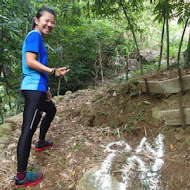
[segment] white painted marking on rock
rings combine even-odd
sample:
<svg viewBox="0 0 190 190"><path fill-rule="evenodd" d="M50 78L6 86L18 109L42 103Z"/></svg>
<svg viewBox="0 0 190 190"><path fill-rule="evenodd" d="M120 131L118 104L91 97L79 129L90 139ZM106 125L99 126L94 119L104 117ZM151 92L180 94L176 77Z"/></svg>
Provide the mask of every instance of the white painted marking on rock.
<svg viewBox="0 0 190 190"><path fill-rule="evenodd" d="M106 152L111 152L111 154L109 154L102 164L100 168L100 170L95 173L95 186L97 189L98 190L110 190L111 188L111 172L110 174L112 163L117 154L117 152L126 152L131 150L131 148L128 144L123 141L119 141L117 142L113 142L108 144L106 148ZM113 149L110 148L115 145L118 146L125 146L124 150L122 151L117 150Z"/></svg>
<svg viewBox="0 0 190 190"><path fill-rule="evenodd" d="M161 183L160 176L159 172L164 164L162 157L164 153L164 144L163 142L164 136L160 133L155 140L155 141L152 147L147 141L147 138L144 137L141 141L138 147L137 147L133 153L130 145L123 141L113 142L108 144L105 151L110 153L101 165L100 170L97 171L94 176L95 178L95 186L97 190L112 190L112 179L111 174L112 164L115 158L119 152L121 153L126 152L130 152L134 154L126 159L126 164L125 162L123 166L122 181L119 185L118 190L125 190L131 187L131 179L138 174L140 180L143 186L146 186L146 190L161 190L160 183ZM116 146L115 149L111 147ZM146 163L150 163L149 165Z"/></svg>

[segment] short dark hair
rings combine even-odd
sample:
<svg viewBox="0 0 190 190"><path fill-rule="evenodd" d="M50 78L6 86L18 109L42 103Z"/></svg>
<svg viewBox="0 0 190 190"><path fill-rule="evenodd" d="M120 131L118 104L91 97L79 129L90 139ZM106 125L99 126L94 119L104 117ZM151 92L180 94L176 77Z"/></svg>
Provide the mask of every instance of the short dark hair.
<svg viewBox="0 0 190 190"><path fill-rule="evenodd" d="M51 7L43 6L38 10L38 12L36 14L36 18L39 19L42 15L44 11L48 12L52 14L56 17L56 13L55 12ZM32 29L34 29L36 25L35 20L33 22Z"/></svg>

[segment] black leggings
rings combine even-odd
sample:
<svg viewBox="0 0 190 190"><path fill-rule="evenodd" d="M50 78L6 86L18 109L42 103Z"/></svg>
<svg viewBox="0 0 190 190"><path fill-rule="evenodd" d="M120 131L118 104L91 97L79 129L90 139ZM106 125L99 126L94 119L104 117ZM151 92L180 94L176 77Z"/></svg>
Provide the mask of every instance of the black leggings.
<svg viewBox="0 0 190 190"><path fill-rule="evenodd" d="M23 90L22 93L25 99L25 103L23 115L23 121L21 135L19 139L17 150L18 167L17 171L19 172L23 172L27 169L28 159L30 154L31 144L32 138L40 121L43 112L45 112L46 113L41 123L40 130L39 138L40 140L44 140L49 127L54 117L56 112L56 108L53 102L51 100L50 102L46 101L47 97L47 95L45 92L28 90Z"/></svg>

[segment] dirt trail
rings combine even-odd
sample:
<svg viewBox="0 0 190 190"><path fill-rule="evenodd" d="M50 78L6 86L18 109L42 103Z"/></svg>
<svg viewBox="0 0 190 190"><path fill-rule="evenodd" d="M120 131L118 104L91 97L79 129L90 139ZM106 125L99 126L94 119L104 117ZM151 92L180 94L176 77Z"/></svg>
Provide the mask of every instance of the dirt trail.
<svg viewBox="0 0 190 190"><path fill-rule="evenodd" d="M51 139L55 142L53 148L40 153L34 151L34 147L32 147L29 163L29 169L33 171L39 170L46 174L43 182L35 186L24 189L30 189L37 190L41 189L46 190L53 190L57 189L66 190L76 190L78 182L84 173L89 169L95 166L99 166L107 156L105 148L108 143L123 140L132 147L137 147L142 138L146 136L149 142L153 142L157 135L161 133L165 136L164 141L164 165L161 171L162 177L162 186L164 190L190 190L190 129L188 126L185 130L181 128L166 127L160 122L155 122L152 117L151 109L157 107L164 110L178 107L177 101L178 97L174 95L167 97L152 95L148 95L140 93L137 88L131 92L126 83L108 85L95 89L82 90L62 97L61 96L57 104L57 113L52 125L47 135L47 139ZM16 148L20 130L20 125L19 123L12 135L12 141L1 156L0 163L0 189L5 190L11 190L12 180L16 170ZM125 157L121 156L114 164L112 170L112 175L120 180L120 171ZM137 190L141 188L136 180L133 180L131 190ZM187 91L184 100L185 105L190 103L190 95ZM37 138L38 130L33 139L33 146Z"/></svg>

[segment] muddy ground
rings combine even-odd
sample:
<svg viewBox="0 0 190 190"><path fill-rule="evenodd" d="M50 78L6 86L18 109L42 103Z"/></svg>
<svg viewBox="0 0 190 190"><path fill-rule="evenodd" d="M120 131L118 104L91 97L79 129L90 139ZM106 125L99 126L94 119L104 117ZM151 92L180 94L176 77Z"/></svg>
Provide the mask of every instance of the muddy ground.
<svg viewBox="0 0 190 190"><path fill-rule="evenodd" d="M150 143L161 133L165 136L164 141L164 165L161 171L162 178L161 185L163 190L190 190L190 127L183 128L179 127L164 126L162 121L155 121L152 116L152 108L156 107L160 110L174 109L178 109L178 99L177 95L166 96L160 95L146 94L142 93L138 87L138 83L132 81L131 83L124 82L108 84L97 88L91 88L73 93L68 93L64 96L56 97L57 114L47 135L47 139L53 140L54 144L53 148L42 152L34 152L34 144L38 137L39 128L33 139L33 144L29 161L29 170L36 171L42 171L45 176L43 181L36 186L24 188L29 189L37 190L41 189L46 190L53 190L57 189L66 190L73 190L77 189L78 182L84 173L95 166L99 166L106 157L105 147L108 143L123 140L135 148L145 135ZM0 160L0 189L5 190L12 189L13 180L12 179L16 172L16 148L20 132L21 123L18 123L16 129L12 134L12 141L5 149ZM115 163L112 169L112 175L119 179L120 174L119 171L125 158L121 157ZM152 74L146 77L150 79L161 80L167 77L167 72L159 75ZM183 98L184 107L189 107L190 103L190 93L187 91ZM139 186L138 181L133 180L131 190L147 189ZM177 77L177 72L172 74L168 74L168 76ZM190 73L186 70L184 74Z"/></svg>

